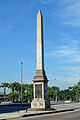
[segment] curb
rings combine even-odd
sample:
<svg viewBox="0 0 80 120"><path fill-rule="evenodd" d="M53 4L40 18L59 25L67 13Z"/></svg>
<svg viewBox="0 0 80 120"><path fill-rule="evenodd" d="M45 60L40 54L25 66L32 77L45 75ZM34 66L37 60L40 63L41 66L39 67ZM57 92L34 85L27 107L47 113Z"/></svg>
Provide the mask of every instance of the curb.
<svg viewBox="0 0 80 120"><path fill-rule="evenodd" d="M57 113L70 111L74 111L76 109L67 109L63 110L59 110L47 112L39 113L29 114L25 114L21 116L22 118L25 117L35 116L39 115L50 114Z"/></svg>
<svg viewBox="0 0 80 120"><path fill-rule="evenodd" d="M1 104L0 106L5 106L3 107L12 106L31 106L31 104Z"/></svg>

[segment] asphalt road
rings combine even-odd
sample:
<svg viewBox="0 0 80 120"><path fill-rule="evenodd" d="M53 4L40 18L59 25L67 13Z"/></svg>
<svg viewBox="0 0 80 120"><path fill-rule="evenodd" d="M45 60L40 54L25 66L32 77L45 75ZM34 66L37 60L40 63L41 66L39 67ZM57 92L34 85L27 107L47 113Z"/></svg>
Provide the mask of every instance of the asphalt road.
<svg viewBox="0 0 80 120"><path fill-rule="evenodd" d="M35 114L39 112L38 110L38 112L36 111L30 112L29 110L29 113L28 112L26 113L26 109L30 108L31 107L26 105L22 105L18 104L20 105L12 105L4 106L6 105L0 106L0 119L2 119L6 120L10 118L11 119L12 118L16 118L16 119L13 120L20 120L20 119L23 120L23 119L26 120L39 120L37 119L42 120L40 119L45 120L80 120L80 111L78 112L77 113L76 110L74 114L70 112L72 114L66 115L64 112L64 115L61 115L61 113L59 114L60 113L55 114L51 114L39 116L39 115L33 117L23 118L24 119L21 118L17 119L18 116L19 117L25 114L29 114L36 113ZM71 109L80 110L80 103L71 103L67 104L62 104L52 105L51 107L56 109L57 110L64 110Z"/></svg>
<svg viewBox="0 0 80 120"><path fill-rule="evenodd" d="M5 113L9 113L18 111L25 110L29 108L30 108L30 106L24 105L0 105L0 114Z"/></svg>
<svg viewBox="0 0 80 120"><path fill-rule="evenodd" d="M51 114L39 116L34 116L25 118L21 118L13 119L11 120L80 120L80 111L75 111L73 112L61 113Z"/></svg>
<svg viewBox="0 0 80 120"><path fill-rule="evenodd" d="M25 110L31 107L27 105L22 105L18 104L20 105L0 105L0 114L5 113L9 113L18 111ZM51 107L57 109L57 110L66 109L79 108L80 108L80 103L70 103L68 104L60 104L54 105L56 104L52 105L51 106Z"/></svg>

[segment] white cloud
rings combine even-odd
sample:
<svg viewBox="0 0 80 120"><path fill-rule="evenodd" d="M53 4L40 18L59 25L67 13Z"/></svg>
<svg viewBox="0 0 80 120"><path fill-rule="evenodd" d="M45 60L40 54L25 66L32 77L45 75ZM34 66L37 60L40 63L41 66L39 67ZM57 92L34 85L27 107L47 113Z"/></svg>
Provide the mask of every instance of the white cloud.
<svg viewBox="0 0 80 120"><path fill-rule="evenodd" d="M53 57L58 58L62 58L63 59L64 57L66 63L67 62L73 62L80 63L80 53L77 49L68 47L69 46L61 46L61 48L56 49L58 50L50 51L52 52L45 54L50 57L50 56Z"/></svg>
<svg viewBox="0 0 80 120"><path fill-rule="evenodd" d="M61 90L62 89L65 89L69 87L69 86L73 86L73 85L78 83L76 82L78 82L80 77L80 73L79 72L77 73L76 71L74 75L73 72L64 72L66 73L62 72L64 74L58 75L57 76L55 81L54 79L54 75L49 75L49 81L50 79L49 84L51 86L59 86Z"/></svg>
<svg viewBox="0 0 80 120"><path fill-rule="evenodd" d="M57 43L55 47L53 43L53 47L50 52L48 51L46 55L48 57L52 59L53 59L53 64L54 66L54 61L57 61L58 65L56 69L59 69L54 71L56 74L58 80L56 82L57 85L60 86L61 90L63 88L67 88L68 86L72 86L78 82L80 77L80 42L79 38L76 39L71 36L71 35L63 33L58 32L58 33L60 37L59 41L61 42L58 45ZM49 78L51 81L51 85L52 83L52 78L54 78L54 75L50 75ZM62 42L65 41L64 43ZM55 66L56 68L56 65Z"/></svg>
<svg viewBox="0 0 80 120"><path fill-rule="evenodd" d="M63 28L65 24L66 25L68 25L71 29L72 30L70 34L72 34L73 35L69 35L70 29L68 32L66 28L65 32L66 30L68 33L69 34L60 33L59 31L58 35L60 36L59 40L55 40L54 43L49 42L47 43L50 47L51 48L47 51L46 56L49 58L53 59L53 66L55 66L55 70L53 70L56 74L58 80L56 81L53 81L54 75L51 74L51 71L49 77L51 84L51 86L55 82L60 86L61 86L61 84L66 87L67 86L73 85L79 81L80 75L80 66L79 68L80 62L80 39L78 35L77 37L77 34L75 33L77 33L79 29L78 30L76 29L73 30L73 27L80 27L80 0L56 0L55 4L56 8L56 14L57 14L59 18L59 22L60 22L64 25L62 26ZM57 61L59 65L58 67L58 65L54 65L54 61ZM48 5L50 3L49 0L48 1L44 0L47 2ZM59 71L59 75L58 73Z"/></svg>
<svg viewBox="0 0 80 120"><path fill-rule="evenodd" d="M78 27L80 27L80 0L59 0L59 4L61 8L61 14L60 15L64 24L73 26Z"/></svg>
<svg viewBox="0 0 80 120"><path fill-rule="evenodd" d="M46 5L50 3L55 3L56 0L40 0L42 4L45 4Z"/></svg>
<svg viewBox="0 0 80 120"><path fill-rule="evenodd" d="M76 85L80 78L80 67L76 66L75 67L71 66L66 66L68 67L63 66L65 67L62 67L60 72L58 72L60 73L55 75L50 73L49 75L50 85L53 86L51 85L56 85L60 87L62 89L70 87L68 86L73 86L75 83ZM56 77L56 81L54 80Z"/></svg>
<svg viewBox="0 0 80 120"><path fill-rule="evenodd" d="M65 42L63 45L63 43L60 45L55 46L57 47L53 46L54 50L52 49L50 52L46 53L46 56L52 57L58 59L60 59L61 57L62 62L68 62L73 63L71 62L76 63L80 63L80 49L79 44L80 44L79 40L76 40L72 38L72 36L65 34L60 34L64 37L61 38L62 41L62 39L66 41Z"/></svg>

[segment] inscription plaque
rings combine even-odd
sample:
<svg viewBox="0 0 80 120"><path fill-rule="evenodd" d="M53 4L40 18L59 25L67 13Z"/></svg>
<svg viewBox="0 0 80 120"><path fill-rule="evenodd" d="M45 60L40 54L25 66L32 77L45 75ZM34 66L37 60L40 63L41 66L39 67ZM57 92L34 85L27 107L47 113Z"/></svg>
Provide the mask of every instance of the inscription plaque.
<svg viewBox="0 0 80 120"><path fill-rule="evenodd" d="M42 98L42 84L35 84L35 98Z"/></svg>

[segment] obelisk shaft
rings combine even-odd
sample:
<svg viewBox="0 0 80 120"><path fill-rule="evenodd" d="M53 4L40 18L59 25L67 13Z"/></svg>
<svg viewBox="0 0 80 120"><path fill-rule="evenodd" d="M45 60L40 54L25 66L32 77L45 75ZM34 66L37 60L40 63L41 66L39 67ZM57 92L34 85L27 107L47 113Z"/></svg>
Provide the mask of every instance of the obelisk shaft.
<svg viewBox="0 0 80 120"><path fill-rule="evenodd" d="M42 15L40 9L37 15L37 67L36 65L37 69L38 70L44 70L44 54L43 41L43 20Z"/></svg>
<svg viewBox="0 0 80 120"><path fill-rule="evenodd" d="M50 107L50 104L48 100L47 92L47 88L48 82L47 77L45 73L44 66L44 49L43 45L44 47L43 42L43 20L42 15L40 9L37 15L37 51L36 49L37 53L37 64L36 73L33 80L34 84L34 98L32 102L31 103L31 109L34 110L34 109L39 110L43 110L44 108L44 110L49 107Z"/></svg>

